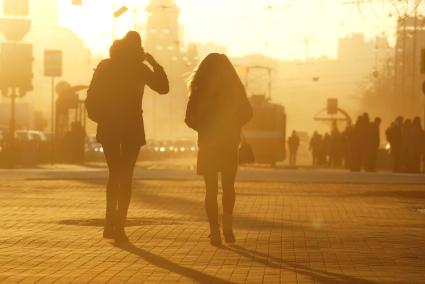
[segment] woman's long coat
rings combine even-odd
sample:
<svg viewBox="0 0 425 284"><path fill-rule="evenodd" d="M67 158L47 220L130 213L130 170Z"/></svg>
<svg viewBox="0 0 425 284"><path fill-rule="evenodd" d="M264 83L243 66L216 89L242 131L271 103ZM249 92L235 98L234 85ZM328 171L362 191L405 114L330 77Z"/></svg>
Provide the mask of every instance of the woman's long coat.
<svg viewBox="0 0 425 284"><path fill-rule="evenodd" d="M198 146L199 150L198 154L197 169L198 174L203 175L210 173L236 171L238 160L238 147L240 142L241 130L242 126L250 120L253 112L245 91L231 89L227 89L207 94L202 94L195 91L190 96L187 108L185 121L187 125L198 132Z"/></svg>

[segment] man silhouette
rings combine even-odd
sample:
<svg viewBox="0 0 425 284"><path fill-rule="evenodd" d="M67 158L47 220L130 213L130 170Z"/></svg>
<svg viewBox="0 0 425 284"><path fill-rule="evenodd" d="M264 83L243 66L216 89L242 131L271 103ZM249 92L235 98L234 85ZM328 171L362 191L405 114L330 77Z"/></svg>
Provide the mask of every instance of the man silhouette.
<svg viewBox="0 0 425 284"><path fill-rule="evenodd" d="M296 160L297 152L299 147L300 141L298 136L296 133L296 131L293 131L291 136L288 139L289 153L290 157L289 160L289 164L291 167L295 167L296 165Z"/></svg>

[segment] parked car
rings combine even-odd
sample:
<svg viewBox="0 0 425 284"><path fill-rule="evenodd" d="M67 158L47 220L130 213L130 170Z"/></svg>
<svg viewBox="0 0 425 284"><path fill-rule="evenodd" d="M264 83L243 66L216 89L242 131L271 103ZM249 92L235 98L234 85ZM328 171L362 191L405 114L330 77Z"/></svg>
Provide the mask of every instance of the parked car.
<svg viewBox="0 0 425 284"><path fill-rule="evenodd" d="M15 139L19 140L20 141L32 141L43 142L47 142L47 136L44 132L36 130L18 130L16 131L15 132Z"/></svg>
<svg viewBox="0 0 425 284"><path fill-rule="evenodd" d="M153 140L148 141L147 145L141 149L141 154L142 158L147 159L161 159L170 158L185 157L195 155L197 150L197 146L196 141L192 139L182 138L183 139L169 140L161 140L157 141Z"/></svg>
<svg viewBox="0 0 425 284"><path fill-rule="evenodd" d="M102 145L96 141L96 137L94 136L86 136L85 147L85 160L87 161L100 160L104 158Z"/></svg>
<svg viewBox="0 0 425 284"><path fill-rule="evenodd" d="M35 165L35 164L47 162L49 159L49 143L46 135L44 132L36 130L16 130L14 134L14 147L7 138L9 136L8 129L1 129L1 155L0 159L2 164L10 164L13 158L15 164L29 166Z"/></svg>

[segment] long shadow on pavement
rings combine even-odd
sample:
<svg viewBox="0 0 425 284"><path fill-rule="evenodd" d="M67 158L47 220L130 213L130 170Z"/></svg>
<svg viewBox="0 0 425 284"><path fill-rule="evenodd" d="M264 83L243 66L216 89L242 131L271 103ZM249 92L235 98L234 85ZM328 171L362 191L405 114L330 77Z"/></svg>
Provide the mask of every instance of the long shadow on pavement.
<svg viewBox="0 0 425 284"><path fill-rule="evenodd" d="M134 200L138 200L149 205L162 210L174 212L194 217L194 220L202 221L206 221L205 213L202 201L188 199L183 197L162 195L156 194L151 194L142 190L133 190L133 196ZM309 229L308 227L297 224L264 219L259 219L247 216L242 216L235 213L234 221L237 226L243 228L268 228L266 229L275 228L291 228L291 230L299 229L304 231ZM181 193L184 197L184 192Z"/></svg>
<svg viewBox="0 0 425 284"><path fill-rule="evenodd" d="M127 219L126 223L126 227L141 226L154 226L175 225L179 225L183 223L175 220L171 220L163 218L156 218L152 217L131 217ZM105 218L81 218L79 219L70 219L60 220L58 223L62 225L88 226L97 227L103 227L105 223Z"/></svg>
<svg viewBox="0 0 425 284"><path fill-rule="evenodd" d="M179 196L175 195L172 196L164 194L159 191L155 194L149 192L143 189L148 185L142 182L138 182L134 187L132 194L132 203L139 201L143 205L144 202L153 208L185 215L190 217L192 221L206 221L204 206L202 200L193 200L186 198L184 198L185 194L199 194L203 196L204 191L194 192L186 192L183 189ZM235 214L234 221L238 227L247 229L252 228L258 229L265 228L265 229L276 228L280 229L285 228L289 228L292 230L309 230L308 226L293 223L263 219L259 219L252 217ZM104 185L106 180L93 179L91 180L82 180L79 182L94 185ZM258 194L259 196L263 196L263 194ZM238 195L244 196L243 195L238 193ZM178 222L182 220L177 220Z"/></svg>
<svg viewBox="0 0 425 284"><path fill-rule="evenodd" d="M300 273L311 278L320 283L339 284L347 284L351 283L366 284L376 284L376 282L371 281L359 278L336 273L329 272L321 270L314 269L306 266L285 261L279 258L275 257L259 252L255 251L236 245L232 245L228 247L222 247L224 248L256 262L272 268L281 269L285 269Z"/></svg>
<svg viewBox="0 0 425 284"><path fill-rule="evenodd" d="M193 269L182 266L162 257L145 250L137 247L130 243L125 244L116 244L114 245L128 252L138 256L149 263L158 267L165 269L169 271L189 278L197 282L202 283L215 283L222 284L233 283L217 277L209 275Z"/></svg>
<svg viewBox="0 0 425 284"><path fill-rule="evenodd" d="M160 190L156 193L152 193L143 189L148 185L141 182L134 186L132 196L133 202L140 202L142 206L146 204L157 210L162 210L179 214L174 220L168 216L167 222L160 218L160 225L169 225L180 224L186 220L182 220L181 215L189 216L190 221L206 221L203 201L184 198L185 194L199 194L203 196L204 191L194 192L186 192L183 189L179 196L175 195L171 196L160 192ZM270 220L263 218L259 219L254 217L246 216L235 214L234 218L234 222L239 228L250 229L255 228L256 230L263 229L281 229L285 228L293 230L311 230L308 226L291 222L284 222L281 220ZM65 225L92 226L103 227L103 218L90 218L86 219L72 219L62 220L58 223ZM134 226L150 224L153 225L159 225L158 220L148 220L152 217L143 219L139 217L132 218L130 216L128 226ZM80 183L100 186L104 186L105 180L92 179L90 180L80 180ZM262 196L262 194L257 195Z"/></svg>

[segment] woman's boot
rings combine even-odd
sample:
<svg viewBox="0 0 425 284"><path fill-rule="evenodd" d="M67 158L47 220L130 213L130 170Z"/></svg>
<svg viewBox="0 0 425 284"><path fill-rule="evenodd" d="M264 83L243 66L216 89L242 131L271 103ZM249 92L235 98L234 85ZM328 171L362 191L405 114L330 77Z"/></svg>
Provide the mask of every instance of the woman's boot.
<svg viewBox="0 0 425 284"><path fill-rule="evenodd" d="M108 208L106 213L105 220L103 235L104 238L113 239L115 235L115 228L116 218L116 214L115 210L109 209Z"/></svg>
<svg viewBox="0 0 425 284"><path fill-rule="evenodd" d="M129 241L124 229L125 228L126 216L127 215L126 212L120 212L118 211L117 221L116 223L114 235L114 239L116 243L126 243Z"/></svg>
<svg viewBox="0 0 425 284"><path fill-rule="evenodd" d="M219 225L217 224L211 225L210 223L210 241L211 245L216 246L221 246L222 244L220 229Z"/></svg>
<svg viewBox="0 0 425 284"><path fill-rule="evenodd" d="M233 232L232 219L232 215L223 215L222 220L223 229L223 233L226 243L235 243L235 237Z"/></svg>

